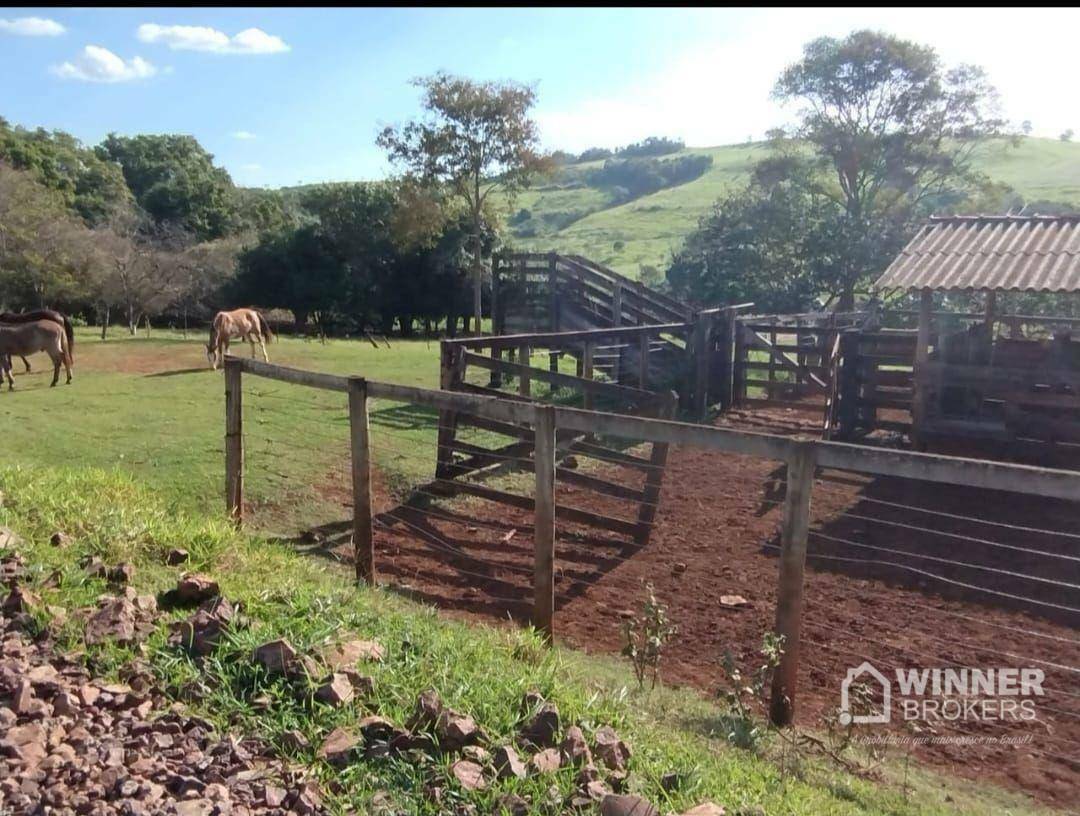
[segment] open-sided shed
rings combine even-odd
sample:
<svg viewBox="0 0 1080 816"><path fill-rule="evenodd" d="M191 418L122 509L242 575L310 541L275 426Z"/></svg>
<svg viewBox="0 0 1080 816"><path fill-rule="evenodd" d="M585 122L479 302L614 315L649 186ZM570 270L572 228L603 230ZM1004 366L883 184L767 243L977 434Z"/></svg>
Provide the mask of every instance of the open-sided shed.
<svg viewBox="0 0 1080 816"><path fill-rule="evenodd" d="M1080 409L1080 344L1071 340L1071 321L1046 320L1053 329L1050 339L1031 339L995 331L996 324L1016 325L996 313L998 292L1080 293L1080 215L1068 216L960 216L931 218L875 283L878 291L902 289L921 293L914 368L913 437L919 448L936 438L990 440L1018 447L1046 449L1048 445L1069 453L1080 450ZM951 335L934 324L933 292L985 292L985 319Z"/></svg>

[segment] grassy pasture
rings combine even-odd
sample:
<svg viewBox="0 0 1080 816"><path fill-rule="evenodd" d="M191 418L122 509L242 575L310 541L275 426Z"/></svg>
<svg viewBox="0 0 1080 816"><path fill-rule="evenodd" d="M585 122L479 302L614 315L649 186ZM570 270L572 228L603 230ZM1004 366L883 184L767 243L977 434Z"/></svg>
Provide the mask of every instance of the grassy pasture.
<svg viewBox="0 0 1080 816"><path fill-rule="evenodd" d="M50 389L45 356L30 358L35 372L16 378L16 392L0 392L0 420L5 428L4 460L57 466L120 467L175 507L187 511L218 511L223 501L224 386L222 373L208 368L201 334L184 339L176 332L154 331L151 340L115 331L106 342L81 329L75 343L75 382ZM325 519L318 487L348 463L346 395L295 387L251 377L245 379L245 420L249 498L257 505L279 504L285 491L295 512L287 518L300 523ZM391 350L349 340L316 341L282 338L268 347L273 362L321 371L428 387L438 386L438 342L392 340ZM415 479L433 469L433 460L417 456L435 440L435 413L380 401L371 412L373 431L381 437L375 460L389 480ZM233 352L250 353L234 343Z"/></svg>
<svg viewBox="0 0 1080 816"><path fill-rule="evenodd" d="M586 184L583 171L597 163L573 166L560 178L519 196L508 214L527 208L541 227L535 235L514 240L524 248L580 254L636 278L641 264L663 267L719 196L745 182L751 165L765 156L767 149L762 142L717 147L691 148L664 158L695 154L712 155L713 165L699 178L623 204L615 204L607 193ZM1015 148L1003 140L993 140L978 148L974 166L995 181L1004 182L1028 199L1080 203L1080 143L1027 137Z"/></svg>

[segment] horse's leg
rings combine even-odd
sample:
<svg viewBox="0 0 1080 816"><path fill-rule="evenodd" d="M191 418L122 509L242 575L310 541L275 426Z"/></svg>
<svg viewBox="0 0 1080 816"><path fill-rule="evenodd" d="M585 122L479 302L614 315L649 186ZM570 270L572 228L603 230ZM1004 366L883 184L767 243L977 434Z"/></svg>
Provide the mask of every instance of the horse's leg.
<svg viewBox="0 0 1080 816"><path fill-rule="evenodd" d="M251 358L254 359L255 357L255 343L251 334L249 333L246 338L250 346L251 352Z"/></svg>
<svg viewBox="0 0 1080 816"><path fill-rule="evenodd" d="M269 363L268 356L265 345L261 333L256 335L259 345L264 361Z"/></svg>
<svg viewBox="0 0 1080 816"><path fill-rule="evenodd" d="M68 352L63 354L62 357L66 375L66 384L70 384L73 378L72 371L72 362L69 350Z"/></svg>
<svg viewBox="0 0 1080 816"><path fill-rule="evenodd" d="M21 358L25 367L25 373L30 373L31 369L31 366L28 360L25 356L20 355Z"/></svg>
<svg viewBox="0 0 1080 816"><path fill-rule="evenodd" d="M50 387L55 387L58 381L61 364L63 357L62 352L58 353L54 351L50 351L50 356L54 366L54 375Z"/></svg>

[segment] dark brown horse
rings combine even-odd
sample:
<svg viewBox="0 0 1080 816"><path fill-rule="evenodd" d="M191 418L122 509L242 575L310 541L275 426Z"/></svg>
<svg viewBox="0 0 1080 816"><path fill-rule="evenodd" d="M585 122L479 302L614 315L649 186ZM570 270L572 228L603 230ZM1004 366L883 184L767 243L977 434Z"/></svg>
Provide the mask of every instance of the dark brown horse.
<svg viewBox="0 0 1080 816"><path fill-rule="evenodd" d="M6 377L11 391L15 387L11 371L11 360L13 356L25 357L25 355L41 351L48 353L54 365L54 375L50 386L56 386L61 365L66 369L68 384L72 381L72 361L67 337L63 327L50 319L16 324L0 324L0 378Z"/></svg>
<svg viewBox="0 0 1080 816"><path fill-rule="evenodd" d="M46 320L54 322L62 326L66 335L68 353L73 360L74 331L72 323L68 317L57 311L48 309L43 309L22 313L0 312L0 323L9 325ZM26 357L21 357L27 373L32 369Z"/></svg>

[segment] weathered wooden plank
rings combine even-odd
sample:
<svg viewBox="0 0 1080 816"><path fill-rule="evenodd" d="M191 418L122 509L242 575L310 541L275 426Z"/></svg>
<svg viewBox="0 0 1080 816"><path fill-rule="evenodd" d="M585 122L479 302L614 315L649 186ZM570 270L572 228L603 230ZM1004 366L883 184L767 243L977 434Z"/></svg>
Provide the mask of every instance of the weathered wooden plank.
<svg viewBox="0 0 1080 816"><path fill-rule="evenodd" d="M777 726L787 726L794 719L803 603L804 572L815 461L815 444L808 442L799 442L787 467L786 492L782 518L780 563L776 613L775 632L783 638L781 659L773 674L770 704L770 721Z"/></svg>
<svg viewBox="0 0 1080 816"><path fill-rule="evenodd" d="M554 596L555 538L556 509L555 498L555 465L556 423L554 407L542 406L536 412L534 455L535 486L534 491L534 596L533 624L550 643L553 635Z"/></svg>
<svg viewBox="0 0 1080 816"><path fill-rule="evenodd" d="M242 376L243 368L238 358L226 357L224 364L226 426L225 431L225 499L227 515L238 527L243 522L244 480L244 460L242 392L243 386Z"/></svg>
<svg viewBox="0 0 1080 816"><path fill-rule="evenodd" d="M610 339L631 342L641 333L654 337L664 334L677 334L687 332L693 325L686 323L668 323L643 326L629 326L599 329L578 330L553 333L545 332L478 338L450 338L440 341L449 344L463 346L471 349L494 348L515 348L524 343L538 347L547 347L558 346L572 341L599 340Z"/></svg>
<svg viewBox="0 0 1080 816"><path fill-rule="evenodd" d="M361 378L351 378L349 384L349 405L352 491L353 495L353 538L356 580L374 586L376 578L372 522L371 463L369 423L366 382Z"/></svg>

